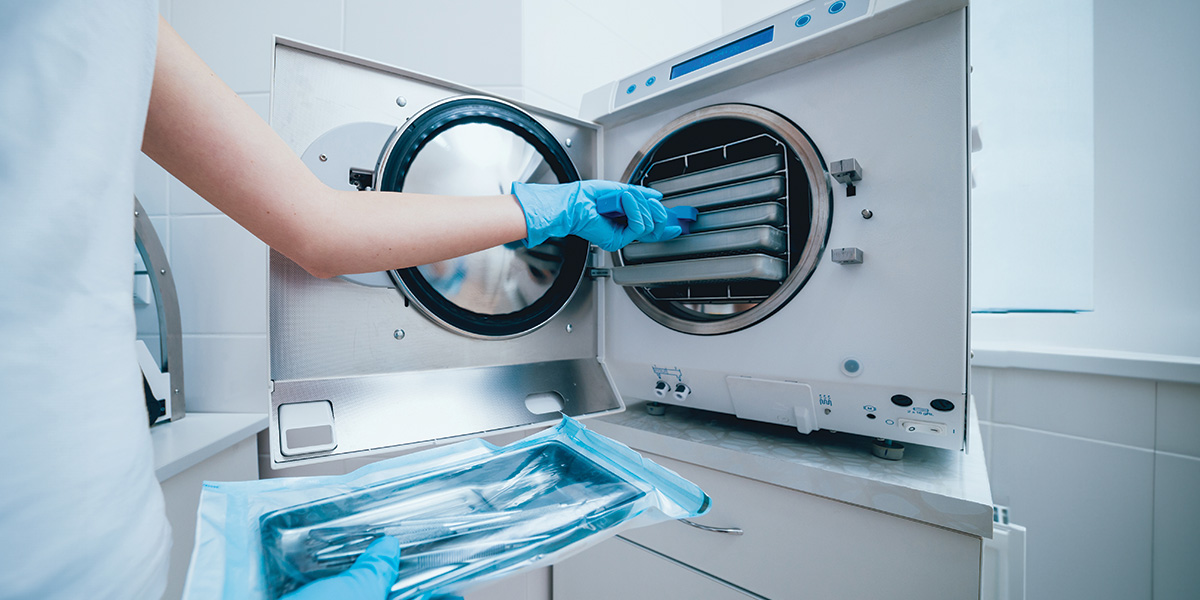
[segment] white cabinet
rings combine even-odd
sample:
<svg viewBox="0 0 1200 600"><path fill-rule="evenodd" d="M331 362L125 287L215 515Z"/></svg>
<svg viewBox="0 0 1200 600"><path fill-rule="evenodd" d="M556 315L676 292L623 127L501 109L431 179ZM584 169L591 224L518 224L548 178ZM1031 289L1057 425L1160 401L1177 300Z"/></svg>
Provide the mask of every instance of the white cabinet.
<svg viewBox="0 0 1200 600"><path fill-rule="evenodd" d="M692 598L710 600L745 600L760 597L746 592L669 558L648 550L618 537L605 542L578 556L553 567L553 597L574 600L659 600L669 598Z"/></svg>
<svg viewBox="0 0 1200 600"><path fill-rule="evenodd" d="M150 430L155 454L156 473L162 488L167 516L172 528L172 544L167 588L162 598L170 600L181 596L194 545L197 509L203 480L233 481L257 479L258 469L255 435L267 426L266 416L253 414L189 412L184 419L156 426Z"/></svg>
<svg viewBox="0 0 1200 600"><path fill-rule="evenodd" d="M676 521L634 530L556 565L553 570L553 597L579 600L594 598L650 599L669 598L855 598L970 599L979 597L982 539L990 536L990 497L977 486L987 483L980 450L971 455L930 448L912 449L912 463L883 461L869 455L869 441L830 434L805 437L761 425L742 429L740 421L673 409L665 421L639 414L634 406L624 416L589 421L589 427L627 443L651 459L699 484L713 499L713 510L695 521L713 527L742 529L742 535L704 531Z"/></svg>

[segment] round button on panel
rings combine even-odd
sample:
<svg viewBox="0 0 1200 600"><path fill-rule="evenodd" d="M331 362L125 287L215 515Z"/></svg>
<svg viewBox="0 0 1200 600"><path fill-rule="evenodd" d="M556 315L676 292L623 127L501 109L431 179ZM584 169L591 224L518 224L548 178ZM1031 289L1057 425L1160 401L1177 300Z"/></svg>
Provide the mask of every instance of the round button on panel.
<svg viewBox="0 0 1200 600"><path fill-rule="evenodd" d="M626 94L632 94L636 89L636 84L632 84L628 86L626 90Z"/></svg>
<svg viewBox="0 0 1200 600"><path fill-rule="evenodd" d="M892 403L898 406L905 407L913 405L913 400L909 397L902 394L892 395L891 399Z"/></svg>
<svg viewBox="0 0 1200 600"><path fill-rule="evenodd" d="M954 410L955 406L953 403L945 399L935 399L931 401L930 406L936 410L946 412Z"/></svg>
<svg viewBox="0 0 1200 600"><path fill-rule="evenodd" d="M831 14L836 14L842 11L846 6L846 2L843 0L838 0L829 6L828 12Z"/></svg>
<svg viewBox="0 0 1200 600"><path fill-rule="evenodd" d="M797 18L794 23L795 27L803 27L808 24L811 20L811 15L806 14Z"/></svg>
<svg viewBox="0 0 1200 600"><path fill-rule="evenodd" d="M652 76L646 80L645 85L648 87L653 85L656 81L656 77Z"/></svg>
<svg viewBox="0 0 1200 600"><path fill-rule="evenodd" d="M861 374L863 367L862 363L858 360L854 358L845 358L841 364L841 369L844 374L850 377L856 377Z"/></svg>

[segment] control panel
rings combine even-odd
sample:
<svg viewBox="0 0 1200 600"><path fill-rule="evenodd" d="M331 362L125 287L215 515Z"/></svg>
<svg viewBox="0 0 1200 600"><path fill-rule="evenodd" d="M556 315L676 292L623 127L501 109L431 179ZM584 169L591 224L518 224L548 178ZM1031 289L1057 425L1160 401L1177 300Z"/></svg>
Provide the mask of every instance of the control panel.
<svg viewBox="0 0 1200 600"><path fill-rule="evenodd" d="M613 105L616 108L689 82L713 72L730 68L752 58L802 41L865 16L869 10L870 0L812 0L759 23L714 41L688 54L655 66L619 81Z"/></svg>

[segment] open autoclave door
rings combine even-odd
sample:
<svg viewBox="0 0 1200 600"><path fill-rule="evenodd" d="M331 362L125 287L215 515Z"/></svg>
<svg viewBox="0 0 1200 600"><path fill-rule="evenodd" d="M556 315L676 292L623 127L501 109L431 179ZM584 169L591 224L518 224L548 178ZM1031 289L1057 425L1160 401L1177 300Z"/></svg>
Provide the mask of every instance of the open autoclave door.
<svg viewBox="0 0 1200 600"><path fill-rule="evenodd" d="M509 102L444 81L296 42L277 39L271 123L321 179L333 187L463 195L505 193L512 181L553 183L600 177L657 187L670 205L695 205L701 212L691 233L675 241L603 253L572 237L534 248L502 247L419 268L325 280L315 279L275 252L270 258L271 436L273 462L282 467L555 422L561 413L581 417L623 410L623 398L692 406L811 431L824 428L959 450L963 446L967 409L966 197L967 193L965 10L960 2L808 2L608 86L585 98L585 116L600 125Z"/></svg>

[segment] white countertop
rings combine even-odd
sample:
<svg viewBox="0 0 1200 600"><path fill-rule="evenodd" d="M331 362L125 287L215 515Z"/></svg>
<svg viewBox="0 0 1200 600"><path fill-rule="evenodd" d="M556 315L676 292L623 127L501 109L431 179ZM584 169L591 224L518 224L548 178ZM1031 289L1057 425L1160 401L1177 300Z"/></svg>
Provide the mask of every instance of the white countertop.
<svg viewBox="0 0 1200 600"><path fill-rule="evenodd" d="M1188 383L1200 383L1200 357L1194 357L1080 348L1041 347L1024 345L982 344L976 342L972 348L972 366L994 368L1014 368L1082 373Z"/></svg>
<svg viewBox="0 0 1200 600"><path fill-rule="evenodd" d="M267 414L243 413L207 413L189 412L180 420L155 426L150 429L155 456L155 468L158 481L164 481L238 443L256 435L268 426Z"/></svg>
<svg viewBox="0 0 1200 600"><path fill-rule="evenodd" d="M631 405L622 413L588 420L587 427L637 449L724 472L924 522L969 534L992 537L992 498L977 421L972 413L968 453L906 444L902 461L887 461L871 455L872 438L821 431L802 436L793 428L738 419L729 415L668 405L665 416L650 416L640 403Z"/></svg>

